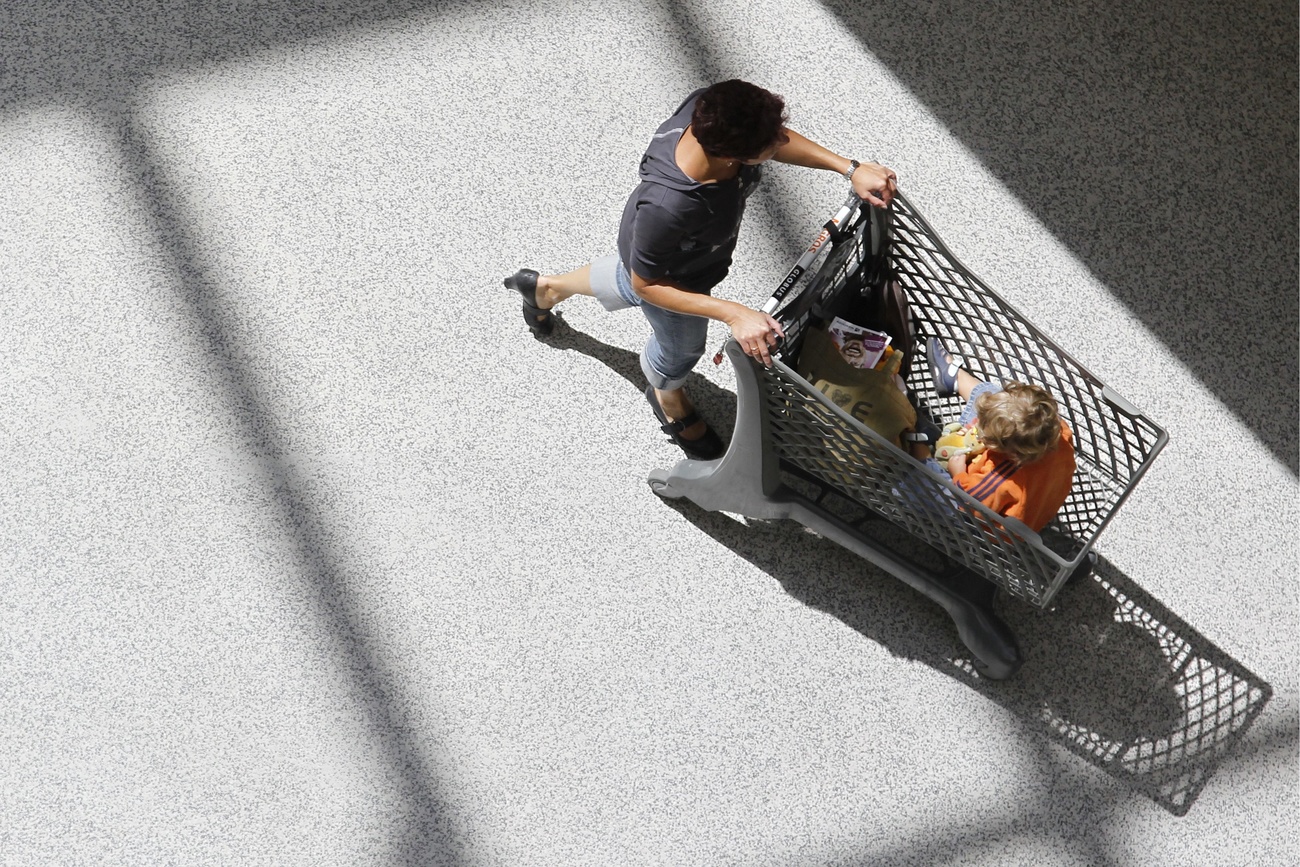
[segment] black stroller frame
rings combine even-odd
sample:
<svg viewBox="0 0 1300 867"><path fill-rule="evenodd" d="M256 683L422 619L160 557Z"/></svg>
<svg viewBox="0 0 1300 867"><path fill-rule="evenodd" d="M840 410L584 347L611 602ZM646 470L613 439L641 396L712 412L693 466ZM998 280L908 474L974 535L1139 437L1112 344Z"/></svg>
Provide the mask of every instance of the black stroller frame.
<svg viewBox="0 0 1300 867"><path fill-rule="evenodd" d="M951 616L979 674L996 680L1011 677L1024 662L1014 635L992 609L998 589L1043 609L1068 581L1090 571L1093 544L1166 443L1168 434L1068 355L956 260L913 206L900 193L887 210L871 207L852 195L799 260L764 308L782 323L787 337L768 368L748 357L732 339L723 348L736 369L738 402L734 434L725 456L713 461L684 460L649 475L651 489L665 498L687 498L706 510L730 512L757 519L790 519L862 556L941 605ZM958 416L964 401L935 393L921 341L936 336L980 379L994 382L1013 379L1041 384L1057 398L1063 419L1073 428L1078 466L1069 499L1041 535L1014 518L1001 517L836 406L793 369L807 328L849 293L865 293L887 281L896 281L906 292L916 336L907 388L916 406L941 424ZM889 521L940 553L950 565L939 570L922 565L901 545L863 528L874 520ZM867 515L867 523L848 520L836 505L846 499Z"/></svg>

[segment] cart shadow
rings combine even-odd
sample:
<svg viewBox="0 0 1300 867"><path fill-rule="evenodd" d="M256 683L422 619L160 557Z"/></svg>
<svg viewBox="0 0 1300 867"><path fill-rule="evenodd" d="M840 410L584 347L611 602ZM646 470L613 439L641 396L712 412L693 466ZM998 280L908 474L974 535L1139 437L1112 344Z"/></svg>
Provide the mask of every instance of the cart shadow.
<svg viewBox="0 0 1300 867"><path fill-rule="evenodd" d="M1016 600L1003 599L998 613L1017 635L1027 662L1010 681L992 681L979 677L951 622L937 605L847 550L791 522L741 522L719 513L706 512L685 499L664 501L684 518L779 582L791 596L836 618L899 657L920 662L959 680L1015 714L1027 727L1098 767L1176 816L1186 815L1219 764L1232 751L1271 698L1272 688L1213 644L1108 561L1100 559L1092 577L1063 588L1052 611L1042 612ZM903 536L891 526L879 526L873 532ZM906 545L911 539L891 538L890 545Z"/></svg>
<svg viewBox="0 0 1300 867"><path fill-rule="evenodd" d="M838 545L788 521L739 521L725 514L706 511L683 499L663 501L696 527L778 581L793 598L829 614L898 657L927 665L960 681L1015 714L1027 727L1098 767L1176 816L1186 815L1221 761L1234 749L1272 696L1272 688L1221 650L1106 559L1100 558L1091 577L1066 586L1056 597L1054 609L1045 612L1004 596L998 613L1018 637L1026 662L1009 682L980 678L945 612L922 595ZM605 364L640 390L645 386L637 355L561 324L547 343L558 349L577 351ZM686 386L699 407L726 439L735 419L736 396L694 373ZM943 568L938 555L887 522L869 522L863 529L931 568ZM856 509L844 500L844 512Z"/></svg>

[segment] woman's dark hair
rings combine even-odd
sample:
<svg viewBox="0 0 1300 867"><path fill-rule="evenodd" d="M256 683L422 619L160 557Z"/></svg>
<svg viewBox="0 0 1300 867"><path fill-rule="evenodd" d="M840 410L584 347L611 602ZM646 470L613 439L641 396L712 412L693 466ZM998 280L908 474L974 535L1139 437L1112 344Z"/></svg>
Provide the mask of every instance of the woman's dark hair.
<svg viewBox="0 0 1300 867"><path fill-rule="evenodd" d="M713 157L743 160L754 159L775 144L784 143L783 125L788 121L782 97L743 80L733 79L712 85L699 94L691 120L694 135L706 154Z"/></svg>

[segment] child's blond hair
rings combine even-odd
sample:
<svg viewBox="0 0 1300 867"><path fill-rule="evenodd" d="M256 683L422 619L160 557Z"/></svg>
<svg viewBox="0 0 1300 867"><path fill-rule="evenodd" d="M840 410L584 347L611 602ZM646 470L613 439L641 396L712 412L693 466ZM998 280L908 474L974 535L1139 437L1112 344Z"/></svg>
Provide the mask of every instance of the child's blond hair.
<svg viewBox="0 0 1300 867"><path fill-rule="evenodd" d="M981 394L976 401L979 431L986 445L1024 463L1036 461L1057 447L1061 436L1061 423L1057 403L1050 393L1036 385L1012 381L1004 383L1002 392Z"/></svg>

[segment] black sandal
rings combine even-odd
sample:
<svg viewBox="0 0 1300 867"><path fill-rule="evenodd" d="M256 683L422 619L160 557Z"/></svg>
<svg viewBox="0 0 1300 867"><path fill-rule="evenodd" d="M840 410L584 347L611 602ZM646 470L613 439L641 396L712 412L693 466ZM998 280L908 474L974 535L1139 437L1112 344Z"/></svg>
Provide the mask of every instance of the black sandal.
<svg viewBox="0 0 1300 867"><path fill-rule="evenodd" d="M693 411L685 418L670 422L658 400L653 386L648 386L645 392L648 401L661 425L661 429L688 457L699 460L712 460L721 456L725 449L720 437L707 424L705 433L697 439L686 439L680 436L682 431L698 423L701 419L697 412Z"/></svg>
<svg viewBox="0 0 1300 867"><path fill-rule="evenodd" d="M551 335L554 325L554 316L551 310L538 307L536 295L538 272L530 269L521 269L503 281L504 286L519 293L523 301L522 311L525 321L532 333L539 337Z"/></svg>

